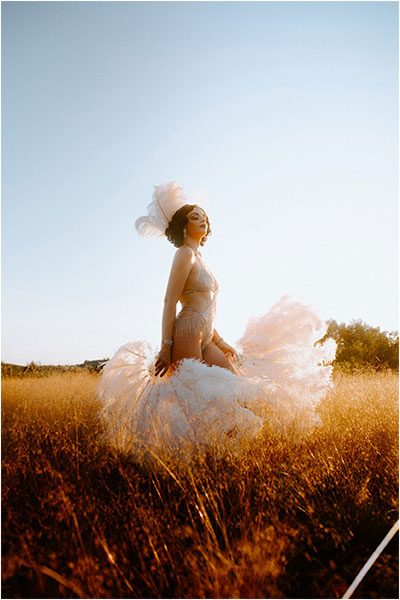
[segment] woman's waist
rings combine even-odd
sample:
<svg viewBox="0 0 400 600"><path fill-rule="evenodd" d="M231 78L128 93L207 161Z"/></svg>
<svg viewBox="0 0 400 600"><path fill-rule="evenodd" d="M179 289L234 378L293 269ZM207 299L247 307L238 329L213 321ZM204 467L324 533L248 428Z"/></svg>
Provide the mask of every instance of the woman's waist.
<svg viewBox="0 0 400 600"><path fill-rule="evenodd" d="M178 314L187 312L189 317L190 312L197 313L201 313L206 311L212 307L215 303L216 298L215 295L211 295L207 293L206 297L202 298L193 298L192 302L181 302L181 308ZM205 292L201 295L205 296Z"/></svg>

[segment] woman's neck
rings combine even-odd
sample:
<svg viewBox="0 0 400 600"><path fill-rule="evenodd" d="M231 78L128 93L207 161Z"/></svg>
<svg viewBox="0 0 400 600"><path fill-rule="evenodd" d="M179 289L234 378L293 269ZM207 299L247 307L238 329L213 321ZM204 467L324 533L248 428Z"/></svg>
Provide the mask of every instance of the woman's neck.
<svg viewBox="0 0 400 600"><path fill-rule="evenodd" d="M201 256L200 249L200 241L194 240L193 238L189 237L185 239L184 244L185 245L189 246L192 249L196 256Z"/></svg>

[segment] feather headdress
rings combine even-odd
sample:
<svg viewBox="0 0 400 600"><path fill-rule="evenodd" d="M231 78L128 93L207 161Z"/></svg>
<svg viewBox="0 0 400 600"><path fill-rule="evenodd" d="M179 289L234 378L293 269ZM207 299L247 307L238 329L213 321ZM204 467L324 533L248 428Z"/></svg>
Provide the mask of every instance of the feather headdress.
<svg viewBox="0 0 400 600"><path fill-rule="evenodd" d="M182 187L176 182L169 182L154 187L154 191L151 203L147 206L147 215L138 218L135 223L138 233L144 236L164 236L169 223L177 210L188 203L185 198Z"/></svg>

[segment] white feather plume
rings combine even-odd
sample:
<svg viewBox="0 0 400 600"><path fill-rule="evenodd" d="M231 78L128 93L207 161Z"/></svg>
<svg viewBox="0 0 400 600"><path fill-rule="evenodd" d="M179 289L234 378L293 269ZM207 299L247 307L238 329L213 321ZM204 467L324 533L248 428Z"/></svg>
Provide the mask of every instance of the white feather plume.
<svg viewBox="0 0 400 600"><path fill-rule="evenodd" d="M135 226L139 234L145 236L164 236L169 223L176 211L187 203L183 193L183 188L176 182L175 181L155 186L151 203L147 206L147 215L139 217L136 221Z"/></svg>

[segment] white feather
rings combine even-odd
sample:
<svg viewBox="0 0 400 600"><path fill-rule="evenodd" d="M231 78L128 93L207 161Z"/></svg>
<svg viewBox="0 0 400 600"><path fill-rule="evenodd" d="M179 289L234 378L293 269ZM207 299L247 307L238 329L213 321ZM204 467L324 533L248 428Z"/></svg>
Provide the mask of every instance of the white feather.
<svg viewBox="0 0 400 600"><path fill-rule="evenodd" d="M176 211L187 203L183 193L183 188L176 182L167 182L167 183L155 186L152 200L147 208L147 215L138 218L135 223L135 227L140 235L149 236L164 236L168 225Z"/></svg>

